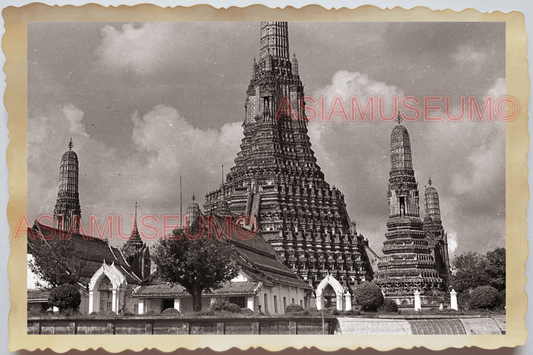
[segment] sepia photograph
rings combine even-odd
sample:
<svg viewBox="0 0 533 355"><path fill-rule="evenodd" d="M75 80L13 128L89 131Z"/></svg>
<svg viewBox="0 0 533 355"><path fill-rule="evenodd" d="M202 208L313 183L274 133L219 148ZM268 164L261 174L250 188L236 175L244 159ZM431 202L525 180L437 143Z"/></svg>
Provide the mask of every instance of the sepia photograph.
<svg viewBox="0 0 533 355"><path fill-rule="evenodd" d="M12 240L26 242L26 334L41 339L58 335L64 339L86 335L126 336L141 335L232 335L239 339L251 335L287 335L287 343L299 342L298 337L344 336L464 336L505 336L508 332L508 289L509 195L509 125L523 119L521 101L507 90L508 30L505 22L476 20L455 22L375 21L156 21L31 21L27 22L27 214L21 215Z"/></svg>

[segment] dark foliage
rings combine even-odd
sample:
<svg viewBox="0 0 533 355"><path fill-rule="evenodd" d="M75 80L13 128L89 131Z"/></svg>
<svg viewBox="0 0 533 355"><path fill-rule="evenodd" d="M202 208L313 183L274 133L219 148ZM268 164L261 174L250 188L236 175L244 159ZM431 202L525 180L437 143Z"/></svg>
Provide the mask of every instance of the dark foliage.
<svg viewBox="0 0 533 355"><path fill-rule="evenodd" d="M249 315L253 315L254 313L254 311L248 308L242 308L241 311L242 314ZM257 313L259 314L263 314L262 311L261 313Z"/></svg>
<svg viewBox="0 0 533 355"><path fill-rule="evenodd" d="M77 287L73 285L67 284L56 286L50 293L48 302L53 306L57 307L60 311L69 310L76 310L79 306L81 302L81 297Z"/></svg>
<svg viewBox="0 0 533 355"><path fill-rule="evenodd" d="M241 308L241 307L235 304L226 302L227 301L215 301L209 308L214 311L219 312L223 312L240 313L242 309Z"/></svg>
<svg viewBox="0 0 533 355"><path fill-rule="evenodd" d="M505 248L498 248L484 255L474 252L469 252L456 257L452 263L455 269L455 273L452 278L452 286L458 293L462 293L480 286L490 285L500 291L505 289L506 282L505 255L506 251Z"/></svg>
<svg viewBox="0 0 533 355"><path fill-rule="evenodd" d="M505 290L506 282L506 252L505 248L497 248L496 250L490 251L486 255L487 263L486 268L486 272L489 277L490 281L490 285L499 291Z"/></svg>
<svg viewBox="0 0 533 355"><path fill-rule="evenodd" d="M395 301L391 299L385 298L383 303L381 307L379 309L380 312L392 312L394 313L398 312L398 306Z"/></svg>
<svg viewBox="0 0 533 355"><path fill-rule="evenodd" d="M196 313L196 315L201 316L213 316L215 315L215 311L210 308L208 308L206 309Z"/></svg>
<svg viewBox="0 0 533 355"><path fill-rule="evenodd" d="M371 312L376 311L381 307L384 301L384 298L380 288L376 284L372 282L364 282L356 286L354 293L355 298L357 303L362 307L362 310Z"/></svg>
<svg viewBox="0 0 533 355"><path fill-rule="evenodd" d="M62 240L57 236L50 240L46 240L37 238L28 243L28 248L33 256L33 260L29 265L31 270L36 276L49 284L49 286L54 287L64 284L73 284L79 281L84 268L87 263L76 254L76 248L72 239ZM37 285L44 287L45 285Z"/></svg>
<svg viewBox="0 0 533 355"><path fill-rule="evenodd" d="M492 286L480 286L473 290L470 296L470 307L473 309L489 309L491 310L499 306L501 303L499 292Z"/></svg>
<svg viewBox="0 0 533 355"><path fill-rule="evenodd" d="M304 308L297 304L288 304L285 309L285 313L302 313L304 310Z"/></svg>
<svg viewBox="0 0 533 355"><path fill-rule="evenodd" d="M174 230L172 237L160 239L156 245L152 257L153 262L157 265L158 276L166 282L177 283L181 284L193 297L193 309L197 312L202 309L201 296L203 290L211 290L219 288L226 282L238 275L237 267L230 257L231 251L229 244L216 238L208 238L207 233L198 239L194 240L186 237L181 230Z"/></svg>

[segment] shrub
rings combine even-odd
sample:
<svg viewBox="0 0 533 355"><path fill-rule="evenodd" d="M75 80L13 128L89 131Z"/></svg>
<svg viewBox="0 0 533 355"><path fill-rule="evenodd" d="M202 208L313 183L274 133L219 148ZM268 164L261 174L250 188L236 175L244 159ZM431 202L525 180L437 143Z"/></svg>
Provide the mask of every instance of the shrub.
<svg viewBox="0 0 533 355"><path fill-rule="evenodd" d="M241 311L242 314L249 315L253 315L254 313L254 311L248 308L242 308ZM263 314L261 313L263 312L259 313L257 314Z"/></svg>
<svg viewBox="0 0 533 355"><path fill-rule="evenodd" d="M499 292L501 293L499 293L501 304L501 308L504 308L506 305L506 291L505 289Z"/></svg>
<svg viewBox="0 0 533 355"><path fill-rule="evenodd" d="M340 311L335 308L336 309L331 309L330 312L332 315L340 315Z"/></svg>
<svg viewBox="0 0 533 355"><path fill-rule="evenodd" d="M208 308L212 310L220 312L220 311L225 312L240 313L242 309L238 305L224 301L216 301Z"/></svg>
<svg viewBox="0 0 533 355"><path fill-rule="evenodd" d="M160 315L158 313L153 310L151 310L145 314L149 315L153 315L152 316L156 315Z"/></svg>
<svg viewBox="0 0 533 355"><path fill-rule="evenodd" d="M380 306L379 311L386 312L394 312L394 313L398 312L398 307L395 301L394 300L385 298L383 303L381 307Z"/></svg>
<svg viewBox="0 0 533 355"><path fill-rule="evenodd" d="M119 314L122 316L135 316L135 313L132 312L127 310L121 310Z"/></svg>
<svg viewBox="0 0 533 355"><path fill-rule="evenodd" d="M230 303L229 303L226 308L225 310L232 313L240 313L242 311L241 307L236 304Z"/></svg>
<svg viewBox="0 0 533 355"><path fill-rule="evenodd" d="M470 295L470 307L473 309L493 309L501 304L499 293L496 289L490 286L481 286L474 289Z"/></svg>
<svg viewBox="0 0 533 355"><path fill-rule="evenodd" d="M470 310L470 293L467 289L467 291L457 295L457 300L459 308L459 309L464 310Z"/></svg>
<svg viewBox="0 0 533 355"><path fill-rule="evenodd" d="M285 313L300 313L304 312L304 308L297 304L288 304L285 309Z"/></svg>
<svg viewBox="0 0 533 355"><path fill-rule="evenodd" d="M210 305L209 309L213 310L214 311L226 311L229 304L228 302L224 301L217 300Z"/></svg>
<svg viewBox="0 0 533 355"><path fill-rule="evenodd" d="M199 316L213 316L215 315L215 311L213 309L209 308L202 310L201 311L196 313Z"/></svg>
<svg viewBox="0 0 533 355"><path fill-rule="evenodd" d="M78 313L77 309L72 309L71 308L63 310L59 313L65 316L68 316L77 315Z"/></svg>
<svg viewBox="0 0 533 355"><path fill-rule="evenodd" d="M81 302L81 297L79 292L76 286L68 284L64 284L54 288L49 295L49 303L53 306L57 307L59 310L76 309L78 308Z"/></svg>
<svg viewBox="0 0 533 355"><path fill-rule="evenodd" d="M374 283L370 282L364 282L356 286L354 293L357 303L361 306L363 310L372 312L375 311L381 307L384 301L384 298L380 288Z"/></svg>
<svg viewBox="0 0 533 355"><path fill-rule="evenodd" d="M177 309L173 308L169 308L165 309L162 313L164 315L180 315L180 313Z"/></svg>

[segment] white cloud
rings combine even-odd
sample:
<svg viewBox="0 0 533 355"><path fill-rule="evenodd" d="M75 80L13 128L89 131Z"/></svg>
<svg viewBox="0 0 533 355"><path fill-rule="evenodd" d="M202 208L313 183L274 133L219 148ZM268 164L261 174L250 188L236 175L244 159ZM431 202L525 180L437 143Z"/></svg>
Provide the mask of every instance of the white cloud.
<svg viewBox="0 0 533 355"><path fill-rule="evenodd" d="M62 112L70 123L69 127L71 133L83 136L83 137L87 138L89 137L82 122L85 113L70 103L66 105L62 108Z"/></svg>
<svg viewBox="0 0 533 355"><path fill-rule="evenodd" d="M452 259L453 259L454 252L455 252L458 246L458 242L457 233L454 231L451 230L447 232L448 250L448 252L451 260Z"/></svg>
<svg viewBox="0 0 533 355"><path fill-rule="evenodd" d="M127 68L139 72L148 72L153 70L166 61L166 53L173 42L173 29L171 24L163 22L161 23L144 23L137 28L132 24L124 24L121 29L117 29L113 26L107 25L102 29L102 41L97 51L97 54L103 63L113 69L120 69Z"/></svg>
<svg viewBox="0 0 533 355"><path fill-rule="evenodd" d="M456 62L462 65L472 65L472 66L481 64L483 62L487 59L487 54L483 52L474 50L473 46L461 45L455 53L451 54L451 58Z"/></svg>
<svg viewBox="0 0 533 355"><path fill-rule="evenodd" d="M42 214L52 214L56 200L59 167L62 154L67 150L68 139L72 137L75 151L79 157L80 171L79 189L83 223L88 233L89 226L88 219L91 214L96 216L101 228L107 216L113 216L113 231L117 231L117 215L121 216L121 235L129 235L131 228L131 217L135 201L139 202L139 216L150 214L160 219L155 227L160 228L162 215L179 213L179 175L183 176L185 210L194 191L202 205L202 196L209 187L216 188L221 182L221 164L225 164L227 173L238 151L242 132L241 123L227 123L220 130L212 129L203 130L191 126L173 107L157 106L141 118L137 113L132 116L134 127L131 138L137 148L131 151L107 146L102 142L94 139L85 132L82 111L70 104L55 109L52 114L40 117L30 117L29 122L28 173L28 213L31 220ZM139 225L141 233L144 229L148 236L151 232ZM113 243L121 243L117 238Z"/></svg>

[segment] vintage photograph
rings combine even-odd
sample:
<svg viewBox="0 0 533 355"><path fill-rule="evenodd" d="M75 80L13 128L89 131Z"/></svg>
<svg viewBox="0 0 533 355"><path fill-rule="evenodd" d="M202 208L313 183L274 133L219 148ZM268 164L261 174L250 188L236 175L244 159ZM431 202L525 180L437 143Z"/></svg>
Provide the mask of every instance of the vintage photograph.
<svg viewBox="0 0 533 355"><path fill-rule="evenodd" d="M34 22L27 25L28 151L27 310L29 334L207 334L468 335L506 334L506 124L518 115L518 102L506 94L506 26L500 22Z"/></svg>

